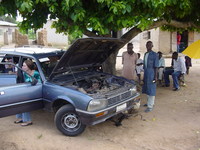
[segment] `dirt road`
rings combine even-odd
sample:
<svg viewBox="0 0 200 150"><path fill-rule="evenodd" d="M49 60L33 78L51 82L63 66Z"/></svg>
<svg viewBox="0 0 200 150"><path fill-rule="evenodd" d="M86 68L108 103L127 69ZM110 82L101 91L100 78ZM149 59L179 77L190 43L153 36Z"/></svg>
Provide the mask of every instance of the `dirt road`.
<svg viewBox="0 0 200 150"><path fill-rule="evenodd" d="M157 92L155 108L153 112L147 113L144 112L144 107L140 108L138 116L133 116L123 121L121 127L116 127L113 122L109 121L93 126L87 128L83 134L77 137L68 137L61 134L56 128L54 124L54 118L53 114L41 110L39 111L32 112L33 124L32 126L22 127L13 123L15 116L12 116L0 119L0 150L200 150L200 92L199 88L200 82L200 65L196 65L191 68L190 76L188 74L185 78L187 86L181 88L181 90L176 92L172 91L172 87L158 87ZM145 104L145 95L142 95L142 104Z"/></svg>

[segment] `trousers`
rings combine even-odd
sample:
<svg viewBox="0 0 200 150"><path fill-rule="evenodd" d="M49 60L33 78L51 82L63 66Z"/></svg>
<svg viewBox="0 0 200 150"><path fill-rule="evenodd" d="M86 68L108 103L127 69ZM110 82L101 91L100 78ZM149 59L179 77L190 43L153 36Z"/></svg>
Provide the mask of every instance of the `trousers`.
<svg viewBox="0 0 200 150"><path fill-rule="evenodd" d="M151 96L147 95L147 107L151 109L153 109L155 98L155 96Z"/></svg>
<svg viewBox="0 0 200 150"><path fill-rule="evenodd" d="M175 71L172 69L168 70L167 69L164 73L165 85L170 85L169 75L172 75L173 83L173 87L175 88L179 88L179 83L178 78L181 74L181 71Z"/></svg>
<svg viewBox="0 0 200 150"><path fill-rule="evenodd" d="M17 114L16 117L18 119L22 119L23 122L27 122L31 121L31 117L30 112L24 112L26 113Z"/></svg>

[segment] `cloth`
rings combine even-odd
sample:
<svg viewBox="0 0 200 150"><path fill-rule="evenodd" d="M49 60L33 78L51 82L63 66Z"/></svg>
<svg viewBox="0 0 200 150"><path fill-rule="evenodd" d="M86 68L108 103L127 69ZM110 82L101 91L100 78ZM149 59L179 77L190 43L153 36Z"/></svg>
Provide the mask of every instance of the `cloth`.
<svg viewBox="0 0 200 150"><path fill-rule="evenodd" d="M192 67L192 65L191 58L187 56L185 56L185 60L186 68Z"/></svg>
<svg viewBox="0 0 200 150"><path fill-rule="evenodd" d="M137 66L136 64L136 72L137 74L141 74L142 71L143 73L143 65L141 65ZM142 59L138 59L136 63L137 64L141 64L142 63L143 64L143 60Z"/></svg>
<svg viewBox="0 0 200 150"><path fill-rule="evenodd" d="M123 63L122 61L123 67L122 72L122 76L128 79L133 80L135 79L135 70L136 62L138 58L137 54L135 53L131 54L133 55L128 54L128 52L123 52L122 57Z"/></svg>
<svg viewBox="0 0 200 150"><path fill-rule="evenodd" d="M185 59L182 57L178 57L177 60L173 59L173 67L175 72L178 71L179 71L183 74L187 73L186 72Z"/></svg>
<svg viewBox="0 0 200 150"><path fill-rule="evenodd" d="M144 63L147 68L148 57L149 53L146 53L144 57ZM144 68L144 67L143 66L143 68Z"/></svg>
<svg viewBox="0 0 200 150"><path fill-rule="evenodd" d="M163 79L163 76L164 68L159 68L158 71L158 79L161 80Z"/></svg>
<svg viewBox="0 0 200 150"><path fill-rule="evenodd" d="M156 94L156 83L153 83L153 81L155 77L155 72L154 72L156 68L158 68L159 63L158 60L158 54L153 51L151 51L146 53L145 52L144 61L144 67L143 65L144 71L144 83L142 89L142 93L144 93L150 96L155 96Z"/></svg>
<svg viewBox="0 0 200 150"><path fill-rule="evenodd" d="M22 119L24 121L22 122L27 122L31 121L31 117L30 112L24 112L26 113L17 114L16 117L18 119Z"/></svg>
<svg viewBox="0 0 200 150"><path fill-rule="evenodd" d="M38 71L35 70L32 76L38 80L38 82L41 82L40 76ZM28 74L24 73L24 78L25 82L32 82L32 79Z"/></svg>
<svg viewBox="0 0 200 150"><path fill-rule="evenodd" d="M158 68L158 79L161 80L163 79L163 73L165 65L165 61L163 57L162 56L159 60L159 67L163 67L162 68Z"/></svg>
<svg viewBox="0 0 200 150"><path fill-rule="evenodd" d="M177 45L180 45L181 41L181 35L179 34L177 34Z"/></svg>
<svg viewBox="0 0 200 150"><path fill-rule="evenodd" d="M166 86L170 85L169 75L172 75L173 83L173 87L175 88L179 88L180 86L179 87L179 83L178 79L181 74L181 71L174 71L174 69L169 69L164 72L165 85L168 85Z"/></svg>
<svg viewBox="0 0 200 150"><path fill-rule="evenodd" d="M165 67L165 61L163 57L162 56L159 60L159 67Z"/></svg>
<svg viewBox="0 0 200 150"><path fill-rule="evenodd" d="M147 107L151 109L153 109L154 104L155 100L155 96L151 96L147 95Z"/></svg>

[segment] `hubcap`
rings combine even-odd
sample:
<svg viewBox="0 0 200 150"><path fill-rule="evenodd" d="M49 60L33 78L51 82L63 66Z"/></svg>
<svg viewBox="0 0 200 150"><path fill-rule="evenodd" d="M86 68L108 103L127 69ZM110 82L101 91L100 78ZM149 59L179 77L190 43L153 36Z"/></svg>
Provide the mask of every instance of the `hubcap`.
<svg viewBox="0 0 200 150"><path fill-rule="evenodd" d="M77 127L79 122L77 116L74 114L70 114L64 117L64 125L68 128L72 129Z"/></svg>

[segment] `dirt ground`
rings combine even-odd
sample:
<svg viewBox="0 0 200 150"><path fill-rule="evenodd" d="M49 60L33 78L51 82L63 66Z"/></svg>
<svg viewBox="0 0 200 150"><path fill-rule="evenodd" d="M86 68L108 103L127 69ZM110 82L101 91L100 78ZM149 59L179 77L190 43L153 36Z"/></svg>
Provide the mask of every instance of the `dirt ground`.
<svg viewBox="0 0 200 150"><path fill-rule="evenodd" d="M144 112L145 107L141 106L138 116L132 116L122 122L122 126L116 127L113 122L109 121L93 126L86 128L85 132L79 136L75 137L68 137L61 134L56 128L54 124L54 114L41 110L32 112L33 126L22 127L13 123L15 116L12 116L4 118L0 118L0 150L81 150L148 150L200 150L200 92L199 88L200 82L200 64L192 66L190 74L185 77L187 87L182 87L180 91L172 91L172 87L157 87L157 93L155 107L153 111L149 113ZM141 97L142 99L141 104L146 103L146 96L142 94Z"/></svg>

